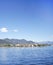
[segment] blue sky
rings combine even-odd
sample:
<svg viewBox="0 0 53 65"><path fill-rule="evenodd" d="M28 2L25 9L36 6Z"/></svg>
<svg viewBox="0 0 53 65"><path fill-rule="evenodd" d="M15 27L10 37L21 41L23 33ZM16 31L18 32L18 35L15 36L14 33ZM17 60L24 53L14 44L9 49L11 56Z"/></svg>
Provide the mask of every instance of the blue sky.
<svg viewBox="0 0 53 65"><path fill-rule="evenodd" d="M28 40L41 41L53 41L53 1L51 0L0 0L0 38L11 38L24 39Z"/></svg>

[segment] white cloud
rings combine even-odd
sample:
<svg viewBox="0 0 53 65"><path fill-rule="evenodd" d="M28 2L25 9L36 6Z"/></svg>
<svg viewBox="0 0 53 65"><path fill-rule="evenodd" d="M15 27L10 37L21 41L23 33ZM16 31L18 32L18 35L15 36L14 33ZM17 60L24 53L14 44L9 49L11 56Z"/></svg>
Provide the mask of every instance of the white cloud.
<svg viewBox="0 0 53 65"><path fill-rule="evenodd" d="M0 32L8 32L8 29L4 27L0 29Z"/></svg>
<svg viewBox="0 0 53 65"><path fill-rule="evenodd" d="M13 32L17 32L19 31L15 29L14 31L13 29Z"/></svg>

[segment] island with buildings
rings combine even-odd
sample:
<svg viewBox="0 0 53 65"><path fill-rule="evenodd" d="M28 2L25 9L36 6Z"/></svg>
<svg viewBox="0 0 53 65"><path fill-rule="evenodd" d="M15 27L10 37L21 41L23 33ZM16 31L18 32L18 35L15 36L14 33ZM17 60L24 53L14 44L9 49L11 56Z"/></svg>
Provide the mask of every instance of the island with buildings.
<svg viewBox="0 0 53 65"><path fill-rule="evenodd" d="M42 41L42 43L38 42L28 41L24 39L10 39L6 38L4 39L0 39L0 47L38 47L49 46L53 45L52 43L53 43L53 42L50 42L51 43L47 42L43 43Z"/></svg>

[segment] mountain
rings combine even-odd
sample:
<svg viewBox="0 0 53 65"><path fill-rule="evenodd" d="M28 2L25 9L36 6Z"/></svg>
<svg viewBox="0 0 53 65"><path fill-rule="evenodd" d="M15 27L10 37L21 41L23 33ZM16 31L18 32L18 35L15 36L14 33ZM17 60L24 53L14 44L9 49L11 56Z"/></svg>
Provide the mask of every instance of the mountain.
<svg viewBox="0 0 53 65"><path fill-rule="evenodd" d="M53 41L41 41L43 42L39 42L37 43L44 44L53 44Z"/></svg>
<svg viewBox="0 0 53 65"><path fill-rule="evenodd" d="M53 44L53 41L48 41L38 42L28 41L24 39L10 39L6 38L4 39L0 39L0 44Z"/></svg>
<svg viewBox="0 0 53 65"><path fill-rule="evenodd" d="M4 39L0 39L0 44L6 44L4 43L9 44L19 44L17 43L22 44L32 44L36 43L32 41L28 41L24 39L10 39L6 38Z"/></svg>

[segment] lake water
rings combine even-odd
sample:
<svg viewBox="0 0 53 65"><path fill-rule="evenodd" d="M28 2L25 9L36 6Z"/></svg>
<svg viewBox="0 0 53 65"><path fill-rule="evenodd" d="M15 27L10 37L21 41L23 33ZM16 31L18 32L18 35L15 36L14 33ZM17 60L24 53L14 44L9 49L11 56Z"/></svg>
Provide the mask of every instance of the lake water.
<svg viewBox="0 0 53 65"><path fill-rule="evenodd" d="M53 46L49 46L45 47L41 47L27 48L1 48L0 46L0 65L53 65Z"/></svg>

